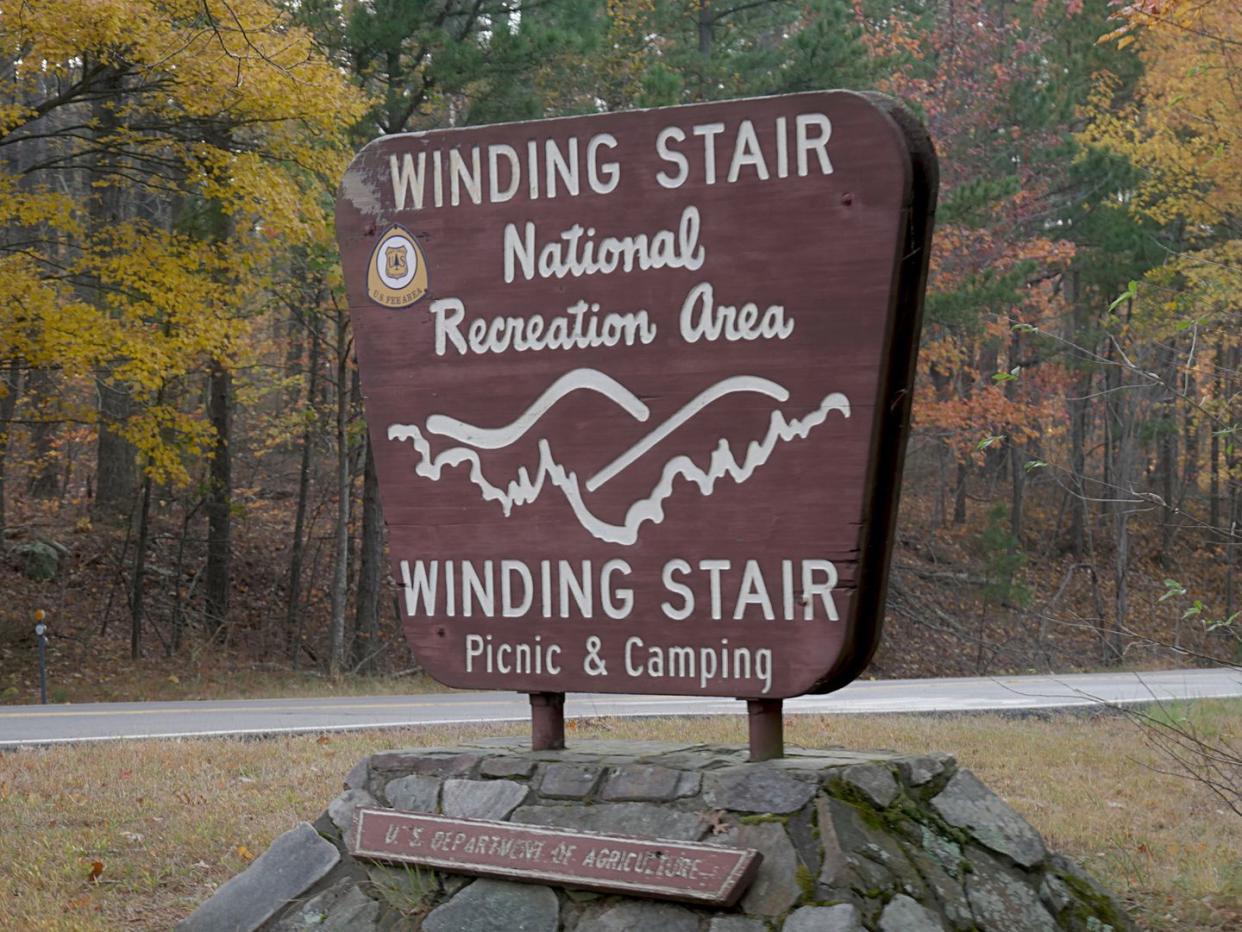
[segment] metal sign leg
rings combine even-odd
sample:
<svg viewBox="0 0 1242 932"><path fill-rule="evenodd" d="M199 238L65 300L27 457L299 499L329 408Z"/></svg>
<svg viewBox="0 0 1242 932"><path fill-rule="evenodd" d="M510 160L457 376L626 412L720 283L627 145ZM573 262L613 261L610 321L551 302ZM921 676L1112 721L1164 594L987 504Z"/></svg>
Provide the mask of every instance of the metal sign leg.
<svg viewBox="0 0 1242 932"><path fill-rule="evenodd" d="M754 762L783 757L784 752L783 731L782 699L759 700L747 699L750 761Z"/></svg>
<svg viewBox="0 0 1242 932"><path fill-rule="evenodd" d="M541 692L530 694L532 738L531 742L532 750L559 750L565 748L564 706L565 693Z"/></svg>

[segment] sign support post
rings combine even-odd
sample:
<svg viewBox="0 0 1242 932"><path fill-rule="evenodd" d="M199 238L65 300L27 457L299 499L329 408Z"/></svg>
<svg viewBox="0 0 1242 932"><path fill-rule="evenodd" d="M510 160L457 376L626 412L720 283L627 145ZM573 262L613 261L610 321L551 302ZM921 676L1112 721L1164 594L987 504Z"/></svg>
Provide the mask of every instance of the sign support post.
<svg viewBox="0 0 1242 932"><path fill-rule="evenodd" d="M560 750L565 748L564 706L565 694L554 692L530 692L531 716L531 745L533 751Z"/></svg>
<svg viewBox="0 0 1242 932"><path fill-rule="evenodd" d="M784 752L782 699L748 699L747 702L750 762L759 762L783 757Z"/></svg>

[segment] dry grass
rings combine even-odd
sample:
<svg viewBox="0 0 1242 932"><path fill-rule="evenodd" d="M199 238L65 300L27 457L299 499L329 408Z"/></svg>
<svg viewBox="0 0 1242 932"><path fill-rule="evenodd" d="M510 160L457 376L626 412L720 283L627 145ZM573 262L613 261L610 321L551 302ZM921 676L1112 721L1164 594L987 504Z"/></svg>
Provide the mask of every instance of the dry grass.
<svg viewBox="0 0 1242 932"><path fill-rule="evenodd" d="M77 644L72 651L55 644L58 649L49 661L49 699L51 703L301 698L378 695L403 695L445 692L446 688L424 674L327 677L315 671L295 671L270 665L234 663L216 658L195 661L181 658L147 657L133 663L126 657L89 657L86 648ZM33 648L22 648L28 662L25 666L6 675L0 658L0 705L33 704L39 701L37 667L33 665Z"/></svg>
<svg viewBox="0 0 1242 932"><path fill-rule="evenodd" d="M342 776L358 758L380 748L451 743L480 735L522 733L520 725L271 739L136 742L29 750L0 756L0 929L166 929L298 819L314 819L339 788ZM1131 904L1143 924L1156 929L1236 929L1242 921L1242 821L1200 785L1156 771L1164 762L1141 741L1140 732L1122 716L1011 719L999 717L792 717L786 726L789 743L811 746L885 747L914 752L948 748L1037 825L1053 847L1078 859ZM737 717L665 720L600 720L575 723L570 736L742 742L745 723ZM1242 721L1242 702L1219 702L1196 705L1192 714L1202 732L1238 735ZM97 882L89 881L96 860L104 866Z"/></svg>

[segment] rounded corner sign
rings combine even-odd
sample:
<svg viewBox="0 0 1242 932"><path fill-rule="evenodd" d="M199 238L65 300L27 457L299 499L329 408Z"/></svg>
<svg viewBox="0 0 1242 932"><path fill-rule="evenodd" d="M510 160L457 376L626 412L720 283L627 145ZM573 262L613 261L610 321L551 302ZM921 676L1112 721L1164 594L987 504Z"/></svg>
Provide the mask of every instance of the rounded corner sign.
<svg viewBox="0 0 1242 932"><path fill-rule="evenodd" d="M924 132L899 106L873 94L818 93L383 137L365 148L345 174L337 222L370 433L407 637L425 670L448 685L539 692L583 691L779 698L836 688L858 675L877 645L906 428L935 193L935 159ZM426 244L434 244L436 291L429 292Z"/></svg>
<svg viewBox="0 0 1242 932"><path fill-rule="evenodd" d="M408 307L418 301L428 290L428 274L425 256L413 235L401 225L394 224L379 238L371 255L367 271L367 295L374 302L385 307L396 308Z"/></svg>

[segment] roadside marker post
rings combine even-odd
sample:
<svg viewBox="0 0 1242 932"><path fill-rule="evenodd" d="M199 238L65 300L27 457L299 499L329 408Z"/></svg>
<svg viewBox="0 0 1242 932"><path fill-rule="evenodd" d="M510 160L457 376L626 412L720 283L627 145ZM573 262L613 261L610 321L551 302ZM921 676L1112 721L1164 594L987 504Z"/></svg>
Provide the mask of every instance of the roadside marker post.
<svg viewBox="0 0 1242 932"><path fill-rule="evenodd" d="M46 649L47 643L47 627L43 622L46 613L40 609L33 614L36 622L35 631L38 642L38 653L40 700L41 704L47 705Z"/></svg>

